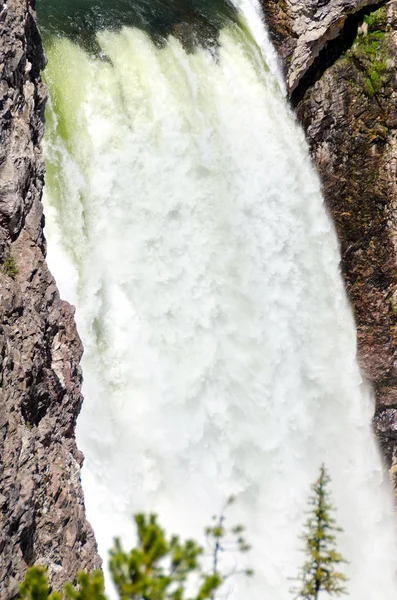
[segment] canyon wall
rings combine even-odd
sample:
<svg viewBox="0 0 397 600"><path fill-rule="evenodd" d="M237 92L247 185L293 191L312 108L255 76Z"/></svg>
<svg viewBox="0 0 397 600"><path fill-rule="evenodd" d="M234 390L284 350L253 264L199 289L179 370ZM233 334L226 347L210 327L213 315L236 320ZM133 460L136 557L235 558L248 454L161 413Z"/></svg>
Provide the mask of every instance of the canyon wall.
<svg viewBox="0 0 397 600"><path fill-rule="evenodd" d="M359 359L363 373L373 385L376 395L375 430L396 487L397 443L397 186L396 176L397 154L397 79L397 1L370 3L358 0L262 0L272 38L279 52L285 73L290 99L305 130L313 159L322 180L326 203L333 218L341 245L342 269L347 291L354 311L357 325Z"/></svg>
<svg viewBox="0 0 397 600"><path fill-rule="evenodd" d="M78 568L92 568L100 564L92 531L86 520L80 478L82 459L75 442L75 425L82 401L80 360L82 355L82 346L75 327L73 308L61 299L45 261L44 221L41 200L44 175L44 162L40 144L44 129L44 111L47 94L40 77L45 60L37 27L33 3L28 0L0 0L0 366L0 599L15 598L17 583L21 581L27 566L37 563L47 565L54 587L73 578Z"/></svg>
<svg viewBox="0 0 397 600"><path fill-rule="evenodd" d="M61 300L54 281L46 265L41 197L45 168L40 144L43 135L46 92L39 74L45 63L32 0L0 0L0 407L0 598L13 598L27 566L36 563L47 565L55 588L73 577L78 568L92 569L100 564L91 527L86 523L80 477L82 457L75 444L75 423L82 403L80 359L83 351L74 323L73 307ZM306 131L313 159L322 178L325 197L340 239L344 277L357 322L360 366L368 379L373 383L377 400L374 425L393 477L397 463L397 200L396 177L397 153L397 113L396 109L397 1L377 2L351 0L262 0L270 31L284 66L290 98Z"/></svg>

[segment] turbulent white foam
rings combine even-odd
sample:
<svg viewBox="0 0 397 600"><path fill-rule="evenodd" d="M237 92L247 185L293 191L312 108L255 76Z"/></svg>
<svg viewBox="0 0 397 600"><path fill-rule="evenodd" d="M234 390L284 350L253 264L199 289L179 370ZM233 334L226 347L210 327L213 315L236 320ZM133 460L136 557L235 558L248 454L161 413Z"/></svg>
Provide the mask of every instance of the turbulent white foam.
<svg viewBox="0 0 397 600"><path fill-rule="evenodd" d="M233 3L240 12L248 27L248 31L252 33L255 42L261 50L262 56L266 58L266 63L271 72L278 83L284 95L286 95L286 87L284 78L280 69L280 63L275 49L271 43L266 29L264 25L264 21L263 12L259 0L234 0Z"/></svg>
<svg viewBox="0 0 397 600"><path fill-rule="evenodd" d="M318 179L311 166L302 133L296 126L272 74L258 65L255 47L237 27L222 31L218 61L203 50L187 55L175 38L163 49L158 49L138 30L99 34L99 42L112 63L94 60L70 42L57 39L49 49L48 78L53 104L46 149L49 168L45 201L50 264L64 296L76 304L78 325L84 342L85 403L78 425L78 441L86 456L83 478L88 515L93 525L104 557L115 534L131 544L134 537L129 515L140 510L157 511L169 531L197 537L231 492L239 497L230 517L246 524L254 549L249 559L257 572L252 584L239 583L232 598L284 600L301 559L297 535L302 526L309 485L324 460L330 469L339 522L346 528L339 545L350 562L347 568L352 598L392 600L396 594L394 571L396 548L391 496L371 432L372 400L361 379L356 360L355 330L338 269L339 256L336 237L323 205Z"/></svg>

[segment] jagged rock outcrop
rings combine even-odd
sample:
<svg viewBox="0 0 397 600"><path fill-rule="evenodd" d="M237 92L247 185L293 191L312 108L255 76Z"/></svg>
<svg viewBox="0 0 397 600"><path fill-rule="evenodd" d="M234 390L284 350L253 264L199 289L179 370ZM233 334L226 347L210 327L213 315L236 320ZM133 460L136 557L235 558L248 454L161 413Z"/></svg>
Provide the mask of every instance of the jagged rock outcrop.
<svg viewBox="0 0 397 600"><path fill-rule="evenodd" d="M36 23L33 3L28 0L0 0L0 324L0 599L5 600L15 597L17 583L21 581L27 566L37 562L48 566L50 578L55 588L73 578L78 568L94 568L100 564L92 531L86 520L80 478L82 455L77 449L74 432L76 419L82 402L80 360L83 350L75 326L73 308L61 299L45 261L45 240L43 236L43 213L41 201L44 173L44 163L40 144L44 129L44 110L47 94L39 73L44 65L44 56Z"/></svg>
<svg viewBox="0 0 397 600"><path fill-rule="evenodd" d="M0 0L0 447L0 599L12 599L27 566L35 562L47 565L54 588L73 577L78 568L90 569L99 565L94 536L85 516L80 477L82 458L76 446L73 430L82 401L80 359L83 350L74 324L73 308L61 299L46 264L41 198L44 168L40 144L43 133L46 91L39 76L44 60L32 0ZM373 382L377 397L375 427L393 474L397 469L397 205L397 142L396 79L397 33L396 0L389 0L384 9L375 10L380 3L369 0L262 0L272 34L285 66L288 88L306 131L312 154L322 179L325 197L335 222L341 244L343 272L357 322L360 361L365 375ZM368 4L367 18L362 10Z"/></svg>
<svg viewBox="0 0 397 600"><path fill-rule="evenodd" d="M290 92L296 108L296 112L305 129L312 156L322 179L325 199L334 220L341 245L342 269L348 294L354 310L357 326L359 360L364 373L374 386L377 404L374 424L383 452L397 487L397 180L397 0L374 3L362 11L362 2L291 1L284 5L288 26L294 37L284 38L279 29L279 21L274 20L277 11L269 12L269 6L281 4L272 0L264 0L272 35L281 52L287 71ZM319 17L329 11L344 25L337 39L327 44L317 41L311 49L306 41L309 31L319 33ZM302 56L302 47L308 53L305 59L297 61L297 55ZM317 61L319 43L324 47ZM306 33L302 27L304 13ZM298 17L295 8L299 5Z"/></svg>
<svg viewBox="0 0 397 600"><path fill-rule="evenodd" d="M366 6L379 4L381 0L262 0L263 7L273 34L273 39L287 68L286 73L287 88L290 93L294 90L319 54L329 41L338 37L342 30L349 15L355 13Z"/></svg>

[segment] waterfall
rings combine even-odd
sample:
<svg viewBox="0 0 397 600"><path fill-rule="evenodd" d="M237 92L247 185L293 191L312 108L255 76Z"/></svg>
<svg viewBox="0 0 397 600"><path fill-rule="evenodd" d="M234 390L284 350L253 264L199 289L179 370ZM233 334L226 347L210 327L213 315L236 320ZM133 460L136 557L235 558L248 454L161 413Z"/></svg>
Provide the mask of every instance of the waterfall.
<svg viewBox="0 0 397 600"><path fill-rule="evenodd" d="M324 206L319 179L312 166L304 137L286 103L275 56L254 1L242 0L238 17L221 20L218 43L188 50L176 34L160 45L142 26L99 27L94 42L101 51L96 53L63 32L46 34L47 72L51 98L47 113L45 213L49 263L64 297L77 306L76 318L85 349L83 362L85 402L78 423L77 440L87 459L82 473L88 517L94 528L103 559L117 534L129 546L135 541L131 515L139 511L157 512L168 532L198 538L231 493L238 497L227 518L245 524L253 550L245 559L257 572L251 582L235 580L231 591L233 600L284 600L303 557L298 536L304 522L308 490L323 460L329 468L338 521L344 529L339 546L346 559L351 597L357 600L393 599L396 593L395 562L397 551L391 494L371 430L373 398L357 366L355 327L339 271L339 250L333 226Z"/></svg>

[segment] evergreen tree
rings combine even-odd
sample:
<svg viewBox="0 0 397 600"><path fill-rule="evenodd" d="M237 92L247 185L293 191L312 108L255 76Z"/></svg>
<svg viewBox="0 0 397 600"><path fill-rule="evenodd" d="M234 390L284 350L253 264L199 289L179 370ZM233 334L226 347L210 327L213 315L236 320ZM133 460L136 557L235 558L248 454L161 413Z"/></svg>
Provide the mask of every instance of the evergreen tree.
<svg viewBox="0 0 397 600"><path fill-rule="evenodd" d="M220 562L222 554L226 552L233 552L244 553L250 550L250 547L243 536L245 528L240 524L234 526L230 528L226 527L225 523L226 519L225 514L227 508L235 502L235 496L230 496L222 513L219 515L213 515L214 526L206 528L207 541L210 548L212 559L212 571L213 577L220 577ZM228 572L223 572L221 578L222 584L231 577L238 574L242 574L248 576L252 576L254 572L250 569L241 569L235 568ZM211 596L211 600L215 600L215 591Z"/></svg>
<svg viewBox="0 0 397 600"><path fill-rule="evenodd" d="M211 548L212 566L210 572L202 567L200 559L204 552L202 547L192 540L181 543L179 536L174 536L168 541L162 528L158 525L156 516L152 515L148 518L141 514L135 516L138 533L138 546L128 553L124 552L120 540L116 540L115 545L110 554L110 570L121 600L184 600L189 576L195 575L199 583L197 593L189 600L201 600L214 599L217 589L233 575L241 572L247 575L252 575L250 570L223 572L220 567L220 554L224 552L245 552L250 549L242 536L243 528L240 524L229 529L225 527L225 517L223 512L219 517L214 516L215 526L206 528L207 539ZM235 498L230 498L226 506L232 503Z"/></svg>
<svg viewBox="0 0 397 600"><path fill-rule="evenodd" d="M60 600L61 595L57 593L50 594L45 567L39 566L35 566L28 569L24 581L19 587L19 593L18 600Z"/></svg>
<svg viewBox="0 0 397 600"><path fill-rule="evenodd" d="M76 585L67 584L64 589L64 596L65 600L106 600L104 589L104 579L101 571L97 570L89 574L83 571L79 572L76 577ZM53 600L50 596L50 600Z"/></svg>
<svg viewBox="0 0 397 600"><path fill-rule="evenodd" d="M116 539L114 546L110 553L110 570L120 600L185 600L189 588L189 600L207 600L215 598L216 592L233 573L222 573L219 563L219 553L230 550L247 551L248 546L242 536L243 528L239 525L227 530L224 524L225 516L215 517L216 525L206 529L207 538L213 542L212 554L213 564L211 569L204 569L201 564L203 548L192 540L181 542L178 536L172 536L169 540L158 523L156 515L137 514L135 518L138 536L138 545L130 551L125 551L120 540ZM28 569L24 582L20 585L19 600L106 600L103 576L99 570L89 574L82 572L77 573L75 584L68 583L62 592L51 592L45 567L36 566ZM194 584L188 581L191 576L196 586L196 593L190 592ZM232 536L232 546L227 547L226 540L230 543L230 532ZM251 571L241 571L248 575Z"/></svg>
<svg viewBox="0 0 397 600"><path fill-rule="evenodd" d="M35 566L28 569L24 582L20 585L19 592L19 600L106 600L104 593L104 582L102 572L96 571L91 574L80 572L76 575L76 585L68 584L64 587L64 592L51 592L48 582L46 568L41 566Z"/></svg>
<svg viewBox="0 0 397 600"><path fill-rule="evenodd" d="M204 550L192 540L181 543L177 535L167 540L164 530L158 524L156 515L147 516L138 513L135 517L138 534L138 546L128 553L124 550L119 539L116 539L114 548L110 551L110 571L121 600L183 600L185 596L185 587L188 577L194 573L198 574L200 579L199 589L195 600L204 600L210 597L212 593L221 583L221 578L201 573L198 559Z"/></svg>
<svg viewBox="0 0 397 600"><path fill-rule="evenodd" d="M296 599L309 600L318 600L320 591L324 591L333 596L338 596L347 593L345 585L346 579L345 575L338 571L339 565L346 563L341 554L336 551L336 533L343 531L336 523L332 515L334 510L328 489L330 478L324 465L321 466L319 478L312 487L313 494L309 499L310 510L304 533L301 537L306 542L305 546L306 560L297 579L299 586L291 590Z"/></svg>

